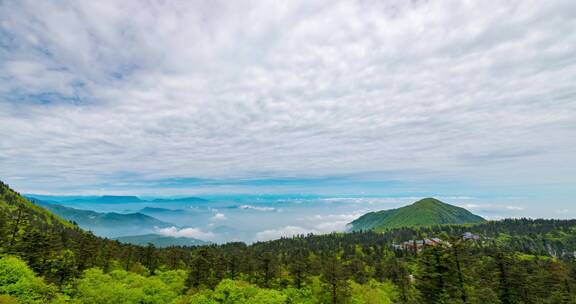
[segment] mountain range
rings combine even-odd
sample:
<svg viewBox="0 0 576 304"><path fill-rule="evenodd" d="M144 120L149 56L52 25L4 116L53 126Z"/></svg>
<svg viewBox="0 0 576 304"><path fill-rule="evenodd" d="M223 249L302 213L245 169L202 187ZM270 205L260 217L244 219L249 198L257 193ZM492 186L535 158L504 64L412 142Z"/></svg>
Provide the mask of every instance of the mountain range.
<svg viewBox="0 0 576 304"><path fill-rule="evenodd" d="M102 213L89 210L76 209L51 202L33 199L34 204L41 206L67 220L75 222L82 228L93 231L97 235L108 237L114 237L127 235L131 235L154 232L158 228L172 227L176 225L159 220L151 216L141 213L125 213L108 212Z"/></svg>
<svg viewBox="0 0 576 304"><path fill-rule="evenodd" d="M382 231L387 229L411 226L426 226L448 224L466 224L481 223L487 220L463 208L455 206L445 203L433 198L425 198L407 206L395 209L367 213L350 223L351 231L370 230Z"/></svg>
<svg viewBox="0 0 576 304"><path fill-rule="evenodd" d="M139 213L147 214L152 216L156 214L185 214L186 212L185 210L181 209L172 209L156 207L145 207L141 209L140 208Z"/></svg>
<svg viewBox="0 0 576 304"><path fill-rule="evenodd" d="M118 204L141 203L150 203L148 202L159 203L184 202L207 202L208 200L202 198L196 197L163 198L145 199L135 196L108 195L96 196L57 196L49 195L27 194L24 196L29 199L35 199L43 201L53 201L61 203L63 202L72 203L80 203L103 204Z"/></svg>

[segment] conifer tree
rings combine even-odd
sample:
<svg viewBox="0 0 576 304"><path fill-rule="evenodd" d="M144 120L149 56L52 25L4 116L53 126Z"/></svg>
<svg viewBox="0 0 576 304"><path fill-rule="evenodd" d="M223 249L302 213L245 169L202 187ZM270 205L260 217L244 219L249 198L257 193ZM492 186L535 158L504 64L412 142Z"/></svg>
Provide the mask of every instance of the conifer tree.
<svg viewBox="0 0 576 304"><path fill-rule="evenodd" d="M307 258L303 250L299 249L289 257L290 261L289 266L289 271L293 279L295 289L296 288L301 290L303 282L304 281L307 269L307 262L306 264Z"/></svg>
<svg viewBox="0 0 576 304"><path fill-rule="evenodd" d="M321 278L325 285L325 290L326 290L330 300L329 300L331 304L343 303L349 295L350 291L350 287L347 281L347 277L343 268L341 261L335 256L331 256L326 258L326 260L323 266Z"/></svg>
<svg viewBox="0 0 576 304"><path fill-rule="evenodd" d="M55 282L60 286L61 286L77 275L76 262L75 254L72 250L66 249L61 252L53 257L50 261L50 268L51 276L55 278Z"/></svg>
<svg viewBox="0 0 576 304"><path fill-rule="evenodd" d="M8 230L8 219L6 213L2 212L0 212L0 254L2 251L2 249L5 245L8 233L7 228Z"/></svg>
<svg viewBox="0 0 576 304"><path fill-rule="evenodd" d="M264 253L260 255L259 270L259 274L261 283L263 287L267 288L271 287L272 280L274 279L275 275L278 270L278 266L275 257L272 253L268 252L264 252Z"/></svg>
<svg viewBox="0 0 576 304"><path fill-rule="evenodd" d="M189 274L186 283L186 287L198 288L204 286L211 287L211 277L210 260L211 260L209 252L206 248L201 248L193 254L190 266Z"/></svg>

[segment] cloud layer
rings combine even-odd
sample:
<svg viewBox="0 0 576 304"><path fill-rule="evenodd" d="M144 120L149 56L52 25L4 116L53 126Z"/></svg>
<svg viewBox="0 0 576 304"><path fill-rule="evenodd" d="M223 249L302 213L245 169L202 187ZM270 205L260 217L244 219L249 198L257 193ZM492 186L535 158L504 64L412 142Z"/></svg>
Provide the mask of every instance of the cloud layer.
<svg viewBox="0 0 576 304"><path fill-rule="evenodd" d="M195 1L1 1L0 11L0 177L26 192L88 192L118 190L140 193L144 185L179 178L232 179L350 176L367 183L376 180L398 180L405 184L446 181L512 192L568 192L576 179L576 61L576 1L349 1L231 2ZM211 191L224 192L242 187L206 186ZM162 191L178 193L167 184Z"/></svg>
<svg viewBox="0 0 576 304"><path fill-rule="evenodd" d="M158 228L157 233L165 236L178 237L184 237L197 239L204 240L212 240L216 235L211 232L205 232L198 228L192 228L194 227L178 229L177 227L168 227L166 228Z"/></svg>

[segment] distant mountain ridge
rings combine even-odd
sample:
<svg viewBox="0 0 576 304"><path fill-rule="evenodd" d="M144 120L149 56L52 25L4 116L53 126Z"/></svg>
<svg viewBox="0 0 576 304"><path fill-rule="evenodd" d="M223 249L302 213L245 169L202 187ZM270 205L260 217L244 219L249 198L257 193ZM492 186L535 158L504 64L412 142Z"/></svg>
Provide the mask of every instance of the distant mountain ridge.
<svg viewBox="0 0 576 304"><path fill-rule="evenodd" d="M164 222L143 213L122 213L110 212L102 213L89 210L78 209L64 206L53 202L48 202L35 199L31 199L34 203L41 206L67 220L76 222L81 227L85 229L90 230L99 235L107 237L113 237L123 235L128 235L146 232L151 232L158 228L177 226L170 223Z"/></svg>
<svg viewBox="0 0 576 304"><path fill-rule="evenodd" d="M140 208L139 213L148 214L182 214L186 212L185 210L181 209L173 209L154 207L145 207L141 209Z"/></svg>
<svg viewBox="0 0 576 304"><path fill-rule="evenodd" d="M103 196L93 199L89 200L92 202L99 203L136 203L145 202L145 201L136 196L121 196L107 195L103 195Z"/></svg>
<svg viewBox="0 0 576 304"><path fill-rule="evenodd" d="M129 195L125 196L119 195L86 196L56 196L32 194L26 194L25 197L29 199L35 199L43 201L52 201L62 203L62 202L73 203L84 203L115 204L138 203L147 203L154 202L152 203L189 202L208 202L208 200L203 198L195 197L158 198L144 199L137 196Z"/></svg>
<svg viewBox="0 0 576 304"><path fill-rule="evenodd" d="M182 197L180 198L157 198L152 200L151 202L206 202L209 200L197 197Z"/></svg>
<svg viewBox="0 0 576 304"><path fill-rule="evenodd" d="M351 230L355 231L362 230L374 230L381 231L386 229L413 226L425 226L447 224L460 224L481 223L487 220L463 208L455 206L445 203L433 198L425 198L405 207L368 213L351 222Z"/></svg>

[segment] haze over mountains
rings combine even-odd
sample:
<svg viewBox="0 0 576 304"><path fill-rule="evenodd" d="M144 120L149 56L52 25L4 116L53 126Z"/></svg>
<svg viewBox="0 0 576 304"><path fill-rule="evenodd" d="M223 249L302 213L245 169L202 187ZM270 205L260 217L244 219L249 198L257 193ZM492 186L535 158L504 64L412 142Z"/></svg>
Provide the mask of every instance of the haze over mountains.
<svg viewBox="0 0 576 304"><path fill-rule="evenodd" d="M54 200L54 201L72 203L83 203L88 202L92 204L121 204L136 203L159 202L204 202L208 200L197 197L188 197L166 198L143 199L137 196L129 195L128 196L122 195L112 195L92 196L60 195L62 196L52 195L26 194L26 197L47 201Z"/></svg>
<svg viewBox="0 0 576 304"><path fill-rule="evenodd" d="M193 192L177 197L122 195L84 196L64 195L56 196L28 194L28 197L49 201L66 207L103 213L120 214L139 214L156 219L164 224L149 223L140 225L141 229L119 226L112 230L110 225L100 228L93 225L84 227L108 237L136 236L146 234L157 234L169 237L183 237L215 243L222 243L232 241L241 241L249 243L308 233L320 234L351 229L371 229L378 225L363 225L364 221L371 222L372 212L379 212L377 218L381 218L387 211L410 205L422 198L415 196L381 196L361 195L339 196L296 194L272 194L268 195L248 194L201 194ZM522 200L518 198L495 199L490 197L454 196L437 196L438 200L467 210L486 219L500 219L508 217L529 217L534 211L523 207ZM440 209L427 214L412 214L408 216L401 216L403 212L390 219L395 220L386 224L381 228L415 224L412 219L422 220ZM438 222L458 223L462 221L446 221L439 217ZM506 204L493 203L504 200ZM351 225L354 221L367 214L360 220ZM425 221L421 224L435 224Z"/></svg>
<svg viewBox="0 0 576 304"><path fill-rule="evenodd" d="M74 222L84 229L90 231L99 236L117 239L122 242L143 245L150 243L158 247L175 246L187 246L207 244L208 243L192 237L163 235L157 233L163 229L179 227L177 225L157 219L153 215L157 214L164 215L184 215L186 210L149 207L144 207L138 212L101 212L68 207L71 205L88 206L110 205L115 206L125 206L125 204L138 204L137 207L146 202L161 202L168 203L173 200L167 199L149 201L141 199L135 196L108 196L81 198L74 198L60 202L43 200L30 196L30 200L67 220ZM196 198L179 198L177 202L204 201ZM50 198L43 195L43 199ZM69 205L65 206L60 203Z"/></svg>
<svg viewBox="0 0 576 304"><path fill-rule="evenodd" d="M394 209L389 201L378 198L350 198L267 196L261 197L243 196L207 199L198 197L142 199L136 196L64 197L52 197L55 201L48 201L49 196L43 196L41 201L33 195L29 195L34 201L61 216L77 223L83 228L92 231L98 235L141 244L149 241L160 246L171 244L200 244L204 242L218 242L239 241L250 242L308 233L320 234L337 231L373 229L379 231L395 227L446 224L477 223L484 221L482 217L475 215L460 207L453 206L431 198L421 200L411 205L406 205L414 201L402 203L400 208Z"/></svg>
<svg viewBox="0 0 576 304"><path fill-rule="evenodd" d="M140 213L126 213L108 212L102 213L89 210L76 209L53 203L49 203L39 200L33 200L33 202L68 220L75 222L82 228L93 232L97 235L105 237L112 237L148 233L154 232L159 228L171 227L175 225L161 221L153 217Z"/></svg>

